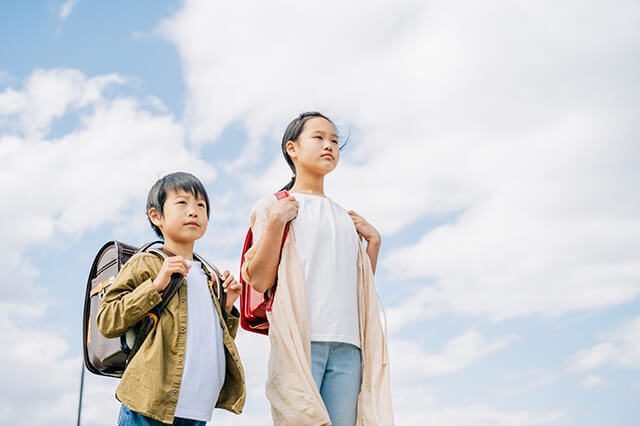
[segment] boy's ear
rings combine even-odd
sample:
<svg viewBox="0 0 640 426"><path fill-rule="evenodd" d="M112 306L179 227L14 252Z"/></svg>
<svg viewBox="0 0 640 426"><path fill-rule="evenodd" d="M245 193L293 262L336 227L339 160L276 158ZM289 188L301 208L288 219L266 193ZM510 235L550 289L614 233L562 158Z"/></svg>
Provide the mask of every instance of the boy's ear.
<svg viewBox="0 0 640 426"><path fill-rule="evenodd" d="M155 208L151 208L148 212L148 215L151 221L154 225L159 226L161 223L162 215Z"/></svg>
<svg viewBox="0 0 640 426"><path fill-rule="evenodd" d="M292 159L297 157L296 148L294 141L290 140L285 144L285 148L287 152Z"/></svg>

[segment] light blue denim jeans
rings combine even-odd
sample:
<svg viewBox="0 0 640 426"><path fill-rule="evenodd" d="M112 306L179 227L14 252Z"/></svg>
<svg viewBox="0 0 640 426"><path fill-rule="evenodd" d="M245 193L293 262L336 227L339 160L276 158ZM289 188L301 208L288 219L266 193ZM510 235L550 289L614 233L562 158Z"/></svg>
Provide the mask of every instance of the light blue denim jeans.
<svg viewBox="0 0 640 426"><path fill-rule="evenodd" d="M123 404L122 404L118 419L118 426L166 426L166 424L143 415L128 408ZM207 422L175 417L172 425L179 426L205 426Z"/></svg>
<svg viewBox="0 0 640 426"><path fill-rule="evenodd" d="M351 344L336 342L311 342L312 374L328 412L333 426L354 426L356 422L357 401L360 389L362 368L361 363L361 352L359 348Z"/></svg>

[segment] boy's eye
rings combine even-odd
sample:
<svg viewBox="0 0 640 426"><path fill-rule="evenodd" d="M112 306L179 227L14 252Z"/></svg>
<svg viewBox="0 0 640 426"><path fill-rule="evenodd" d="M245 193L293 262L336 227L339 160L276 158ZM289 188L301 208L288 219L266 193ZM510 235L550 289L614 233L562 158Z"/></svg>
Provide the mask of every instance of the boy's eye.
<svg viewBox="0 0 640 426"><path fill-rule="evenodd" d="M321 140L322 138L322 137L318 135L313 137L316 139Z"/></svg>

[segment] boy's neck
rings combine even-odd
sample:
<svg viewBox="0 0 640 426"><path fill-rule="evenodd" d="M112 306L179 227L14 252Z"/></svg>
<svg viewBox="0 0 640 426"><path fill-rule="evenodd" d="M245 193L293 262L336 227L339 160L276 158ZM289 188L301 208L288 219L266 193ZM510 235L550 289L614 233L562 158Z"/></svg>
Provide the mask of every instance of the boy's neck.
<svg viewBox="0 0 640 426"><path fill-rule="evenodd" d="M304 174L299 174L296 176L296 180L290 192L296 192L304 194L317 195L326 196L324 192L324 176L315 176Z"/></svg>
<svg viewBox="0 0 640 426"><path fill-rule="evenodd" d="M163 246L174 254L182 257L187 260L193 260L193 254L194 242L186 243L179 243L172 240L166 237Z"/></svg>

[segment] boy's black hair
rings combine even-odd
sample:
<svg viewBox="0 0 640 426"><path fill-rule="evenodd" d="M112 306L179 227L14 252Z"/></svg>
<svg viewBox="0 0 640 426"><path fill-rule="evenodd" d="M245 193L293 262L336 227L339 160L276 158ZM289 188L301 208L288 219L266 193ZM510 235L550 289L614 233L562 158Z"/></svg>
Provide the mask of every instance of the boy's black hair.
<svg viewBox="0 0 640 426"><path fill-rule="evenodd" d="M285 160L293 172L292 180L280 190L290 190L294 185L296 178L296 171L295 166L286 149L286 145L288 141L296 141L304 129L305 123L311 119L316 117L323 118L330 122L335 127L336 127L332 120L331 120L320 112L313 111L302 113L291 121L288 125L283 136L281 144L281 149ZM344 143L340 148L341 150L344 146Z"/></svg>
<svg viewBox="0 0 640 426"><path fill-rule="evenodd" d="M148 215L149 210L153 208L160 213L161 217L164 213L163 208L169 191L176 191L181 189L192 194L197 198L201 197L205 200L207 216L209 218L210 211L209 198L203 185L197 177L189 173L183 172L176 172L167 175L156 181L149 191L146 206L147 216L152 228L158 237L164 239L161 230L153 223Z"/></svg>

